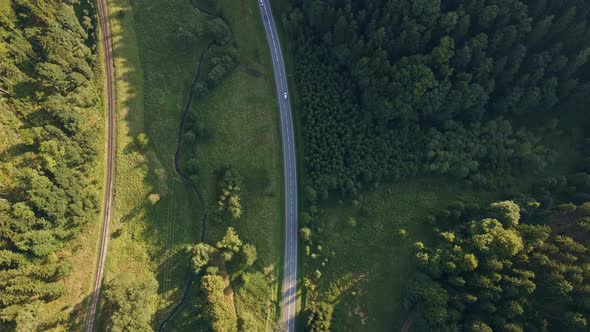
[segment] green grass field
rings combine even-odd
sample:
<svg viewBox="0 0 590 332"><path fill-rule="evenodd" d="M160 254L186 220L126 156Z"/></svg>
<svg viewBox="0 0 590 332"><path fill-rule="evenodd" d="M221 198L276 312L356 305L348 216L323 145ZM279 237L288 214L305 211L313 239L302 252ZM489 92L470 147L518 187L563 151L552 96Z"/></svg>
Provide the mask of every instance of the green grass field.
<svg viewBox="0 0 590 332"><path fill-rule="evenodd" d="M196 196L183 185L173 167L177 130L199 55L209 41L205 38L197 39L192 45L180 44L176 37L177 31L201 24L203 28L208 19L192 10L187 1L143 1L114 0L109 2L116 60L118 119L116 198L116 211L112 226L113 236L110 242L106 274L107 283L120 272L129 271L139 277L155 274L159 282L158 307L154 322L156 327L179 300L189 274L187 256L182 249L184 245L199 242L201 209ZM272 78L266 44L255 2L227 1L219 3L235 28L241 65L203 100L195 100L192 110L210 134L210 138L192 147L183 147L183 153L196 148L201 171L200 184L208 203L215 201L215 171L224 166L232 166L244 176L243 200L244 214L234 225L243 241L257 245L259 260L247 275L248 282L238 283L234 289L238 314L251 330L268 330L276 319L277 269L281 244L282 204L280 141ZM167 329L177 331L206 329L197 319L195 290L180 313L167 325ZM216 242L229 224L208 223L207 228L207 242ZM146 132L150 142L146 150L142 152L133 141L140 132ZM146 197L154 193L160 195L160 200L153 206Z"/></svg>
<svg viewBox="0 0 590 332"><path fill-rule="evenodd" d="M363 195L357 206L348 202L332 202L323 207L324 213L318 223L321 229L312 233L312 241L323 243L321 251L328 260L325 266L319 268L322 274L318 287L321 294L335 290L342 291L341 295L332 300L336 303L332 324L333 331L384 331L399 330L407 317L407 313L402 306L405 286L414 269L408 247L412 240L420 237L426 225L428 215L436 212L456 200L471 202L485 201L493 199L493 194L470 190L441 179L417 179L382 186ZM310 257L304 257L304 269L301 275L310 275L317 266ZM409 235L403 240L397 233L404 228ZM356 219L356 226L348 222L350 218Z"/></svg>
<svg viewBox="0 0 590 332"><path fill-rule="evenodd" d="M270 329L278 316L277 308L278 270L281 250L282 210L282 196L280 136L278 129L278 113L276 105L272 71L263 28L255 2L219 1L219 6L232 25L240 54L240 65L233 74L206 96L194 102L191 111L198 122L204 123L208 133L208 137L192 146L183 147L189 156L196 155L200 171L198 184L204 195L209 209L216 209L218 171L226 167L236 170L243 178L242 198L243 214L240 219L230 222L209 222L207 226L207 242L214 242L221 238L228 226L234 226L243 241L255 244L258 254L258 261L254 269L246 273L245 282L233 284L238 315L244 323L243 329L260 331Z"/></svg>

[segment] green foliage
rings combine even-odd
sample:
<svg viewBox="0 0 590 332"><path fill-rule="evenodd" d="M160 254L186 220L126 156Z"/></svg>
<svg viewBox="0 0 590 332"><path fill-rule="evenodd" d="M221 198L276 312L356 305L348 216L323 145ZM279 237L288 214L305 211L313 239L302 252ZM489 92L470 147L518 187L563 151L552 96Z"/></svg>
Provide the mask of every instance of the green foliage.
<svg viewBox="0 0 590 332"><path fill-rule="evenodd" d="M209 264L210 260L210 256L215 252L215 248L205 243L199 243L191 248L192 256L192 263L193 269L195 274L199 274L202 270L205 267Z"/></svg>
<svg viewBox="0 0 590 332"><path fill-rule="evenodd" d="M146 149L148 144L149 144L149 140L146 134L145 133L141 133L137 135L135 141L139 148L143 150Z"/></svg>
<svg viewBox="0 0 590 332"><path fill-rule="evenodd" d="M228 251L233 252L238 252L242 246L242 242L238 235L233 227L229 227L227 230L225 235L221 241L217 242L216 247L219 249Z"/></svg>
<svg viewBox="0 0 590 332"><path fill-rule="evenodd" d="M311 237L311 231L308 227L304 227L299 230L299 234L303 240L304 241L309 241Z"/></svg>
<svg viewBox="0 0 590 332"><path fill-rule="evenodd" d="M225 298L224 292L226 288L226 284L222 276L216 275L206 275L201 278L201 288L204 293L207 304L206 313L211 323L213 331L220 332L237 332L237 320L235 311L232 305Z"/></svg>
<svg viewBox="0 0 590 332"><path fill-rule="evenodd" d="M561 130L576 126L583 130L584 123L575 124L574 116L584 117L583 98L590 92L587 66L588 54L587 45L577 41L586 39L590 19L588 5L571 0L548 5L543 1L513 0L499 2L382 0L367 2L324 0L292 0L286 19L295 54L295 78L298 90L306 156L305 171L309 186L319 193L333 191L354 195L370 184L419 175L448 175L490 188L509 187L517 177L546 171L558 157L544 137L557 137ZM546 124L544 118L556 118L567 120ZM311 201L310 190L306 188L305 197Z"/></svg>
<svg viewBox="0 0 590 332"><path fill-rule="evenodd" d="M217 243L215 247L202 242L188 249L192 256L192 264L195 274L201 274L204 270L204 276L201 277L201 288L204 292L206 300L205 311L214 331L235 331L237 327L236 311L232 302L233 296L227 295L233 291L231 282L241 276L243 282L240 286L248 285L250 275L247 269L251 267L257 259L257 251L254 245L242 242L233 228L229 227L223 239ZM248 315L243 312L237 312L243 315Z"/></svg>
<svg viewBox="0 0 590 332"><path fill-rule="evenodd" d="M333 309L333 305L326 302L313 302L310 306L309 304L308 312L307 327L309 331L316 332L326 332L330 331Z"/></svg>
<svg viewBox="0 0 590 332"><path fill-rule="evenodd" d="M478 222L472 222L469 229L469 233L473 240L471 246L475 248L479 253L486 254L491 254L498 255L502 257L511 257L516 255L524 248L522 239L516 230L503 227L501 223L494 219L484 219Z"/></svg>
<svg viewBox="0 0 590 332"><path fill-rule="evenodd" d="M184 143L189 144L194 144L196 140L196 135L192 131L188 131L183 135L183 139Z"/></svg>
<svg viewBox="0 0 590 332"><path fill-rule="evenodd" d="M210 61L212 66L207 75L207 88L211 89L217 85L225 78L234 71L237 67L239 63L239 54L236 48L231 47L227 47L218 55L213 57ZM200 87L197 91L197 94L199 94Z"/></svg>
<svg viewBox="0 0 590 332"><path fill-rule="evenodd" d="M118 275L106 285L104 293L106 310L109 313L106 324L109 331L119 332L128 331L135 331L139 332L152 330L151 321L153 315L156 309L155 301L158 287L158 283L153 277L143 280L139 280L131 273L124 272Z"/></svg>
<svg viewBox="0 0 590 332"><path fill-rule="evenodd" d="M95 76L96 54L94 13L88 3L76 1L0 1L0 131L3 137L0 147L0 287L0 330L30 331L43 329L44 304L64 295L64 277L71 272L71 255L61 254L98 215L99 200L94 170L103 134L102 125L101 84L97 84Z"/></svg>
<svg viewBox="0 0 590 332"><path fill-rule="evenodd" d="M587 328L587 321L586 317L582 314L580 313L568 312L565 317L566 322L567 326L573 330L580 331L582 331Z"/></svg>
<svg viewBox="0 0 590 332"><path fill-rule="evenodd" d="M577 208L577 209L579 212L585 216L589 216L590 218L590 202L586 202Z"/></svg>
<svg viewBox="0 0 590 332"><path fill-rule="evenodd" d="M469 332L493 332L492 328L483 322L479 321L476 321L469 324L468 329Z"/></svg>
<svg viewBox="0 0 590 332"><path fill-rule="evenodd" d="M251 266L257 259L257 255L256 248L254 245L250 244L244 244L240 252L241 253L243 268Z"/></svg>
<svg viewBox="0 0 590 332"><path fill-rule="evenodd" d="M481 212L504 217L503 222L488 217L475 222L465 220L446 231L436 231L440 236L431 246L415 245L416 261L421 271L413 282L409 294L410 303L416 304L419 312L418 327L427 330L452 330L464 326L470 331L486 331L497 330L516 331L558 329L585 330L589 311L577 312L579 301L587 297L590 286L590 280L585 272L589 250L588 243L579 242L574 238L587 238L588 234L580 235L574 226L561 230L565 235L551 236L551 227L534 224L529 224L527 219L518 215L519 208L511 200L491 204L493 209ZM544 210L548 220L564 217L559 211ZM451 233L456 235L452 242L442 235ZM552 299L549 303L543 299Z"/></svg>
<svg viewBox="0 0 590 332"><path fill-rule="evenodd" d="M559 205L558 205L557 209L562 213L566 214L574 212L576 209L576 205L572 203L563 203Z"/></svg>
<svg viewBox="0 0 590 332"><path fill-rule="evenodd" d="M497 202L490 204L494 215L497 220L501 221L504 225L513 226L517 225L520 219L520 208L517 204L512 201L504 201L500 202Z"/></svg>
<svg viewBox="0 0 590 332"><path fill-rule="evenodd" d="M25 304L22 308L16 315L15 322L16 323L15 330L17 332L25 332L37 330L40 328L39 313L40 308L41 310L41 301L33 301L33 302Z"/></svg>
<svg viewBox="0 0 590 332"><path fill-rule="evenodd" d="M220 18L214 18L207 23L207 30L211 37L217 41L220 45L224 45L230 40L231 34L230 30L226 23Z"/></svg>
<svg viewBox="0 0 590 332"><path fill-rule="evenodd" d="M234 219L239 219L243 212L241 201L241 177L234 171L227 169L224 173L223 178L221 184L221 192L218 198L218 207L220 211L225 211L229 212Z"/></svg>
<svg viewBox="0 0 590 332"><path fill-rule="evenodd" d="M251 267L258 258L256 247L254 245L246 243L242 246L240 251L239 251L237 259L230 264L229 268L232 280L239 276L243 274L247 269Z"/></svg>

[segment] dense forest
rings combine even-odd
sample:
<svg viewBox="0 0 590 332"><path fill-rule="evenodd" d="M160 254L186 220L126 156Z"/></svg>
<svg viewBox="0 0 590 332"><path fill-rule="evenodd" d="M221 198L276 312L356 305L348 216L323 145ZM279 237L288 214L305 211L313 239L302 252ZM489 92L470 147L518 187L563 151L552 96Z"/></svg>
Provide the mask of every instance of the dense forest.
<svg viewBox="0 0 590 332"><path fill-rule="evenodd" d="M3 138L0 143L0 330L32 331L51 327L40 324L40 305L58 298L65 292L63 278L74 270L70 256L60 250L71 244L83 228L98 216L98 184L95 178L97 153L101 146L103 121L101 79L96 74L96 22L91 2L70 0L49 1L16 0L0 2L0 133Z"/></svg>
<svg viewBox="0 0 590 332"><path fill-rule="evenodd" d="M540 174L558 160L560 150L548 138L561 131L573 132L572 126L588 125L588 115L584 116L584 99L590 90L588 57L590 50L589 4L583 1L507 0L486 1L482 0L427 1L381 0L367 2L344 0L291 0L285 19L295 53L295 73L301 111L306 176L311 188L323 199L332 191L355 196L362 186L419 175L449 175L486 188L505 188L519 174Z"/></svg>
<svg viewBox="0 0 590 332"><path fill-rule="evenodd" d="M421 271L412 283L407 305L418 310L418 316L415 322L419 330L510 331L546 331L550 330L579 331L587 330L590 317L590 264L590 202L579 205L568 203L559 205L554 209L544 209L539 202L529 198L520 198L517 205L513 200L494 203L487 209L467 208L456 205L453 216L439 216L437 224L450 226L433 230L434 238L429 244L415 242L416 261Z"/></svg>
<svg viewBox="0 0 590 332"><path fill-rule="evenodd" d="M587 330L590 317L588 275L590 176L590 114L586 109L590 88L590 5L587 1L505 0L386 0L364 1L340 0L289 0L283 18L294 55L296 98L304 155L304 209L300 219L304 251L305 325L311 331L330 331L341 292L349 288L345 282L332 280L338 285L321 289L320 280L333 248L323 247L322 231L338 213L329 212L329 206L338 202L337 210L364 209L368 189L410 178L445 178L467 188L511 199L483 208L460 201L434 215L414 223L430 222L433 229L431 237L409 233L404 229L391 229L392 247L414 238L415 263L419 272L408 291L404 308L416 331L506 331ZM341 219L342 227L356 228L356 218ZM364 217L358 223L372 223ZM348 208L343 200L353 203Z"/></svg>

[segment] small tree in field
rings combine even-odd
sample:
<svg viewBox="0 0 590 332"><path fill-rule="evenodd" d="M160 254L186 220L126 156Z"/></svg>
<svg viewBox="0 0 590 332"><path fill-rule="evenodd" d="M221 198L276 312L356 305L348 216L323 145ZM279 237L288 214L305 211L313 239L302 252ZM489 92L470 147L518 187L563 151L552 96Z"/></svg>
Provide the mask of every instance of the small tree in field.
<svg viewBox="0 0 590 332"><path fill-rule="evenodd" d="M218 206L220 211L228 211L234 219L239 219L243 212L241 201L241 197L240 178L236 172L228 169L225 172L222 184L221 194L218 199Z"/></svg>
<svg viewBox="0 0 590 332"><path fill-rule="evenodd" d="M156 193L153 193L148 196L148 201L149 201L151 205L155 205L161 199L160 195Z"/></svg>
<svg viewBox="0 0 590 332"><path fill-rule="evenodd" d="M141 133L137 135L135 141L139 148L143 150L146 148L149 143L149 140L146 134L145 133Z"/></svg>

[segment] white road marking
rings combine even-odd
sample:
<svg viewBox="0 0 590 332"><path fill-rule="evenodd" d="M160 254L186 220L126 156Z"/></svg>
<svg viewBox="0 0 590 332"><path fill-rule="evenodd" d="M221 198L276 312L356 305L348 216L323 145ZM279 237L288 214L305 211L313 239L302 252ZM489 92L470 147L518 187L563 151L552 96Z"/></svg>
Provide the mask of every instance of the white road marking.
<svg viewBox="0 0 590 332"><path fill-rule="evenodd" d="M267 19L263 21L266 34L270 41L269 46L271 50L272 63L275 74L282 134L283 148L284 174L286 183L285 194L285 202L286 206L285 213L285 252L283 290L283 310L282 321L288 331L294 331L294 320L296 309L297 242L297 199L296 179L297 175L296 170L294 147L294 136L292 126L291 108L288 100L279 94L288 92L288 87L282 54L280 50L280 42L276 33L274 19L270 13L268 2L264 1L259 8L262 14Z"/></svg>

